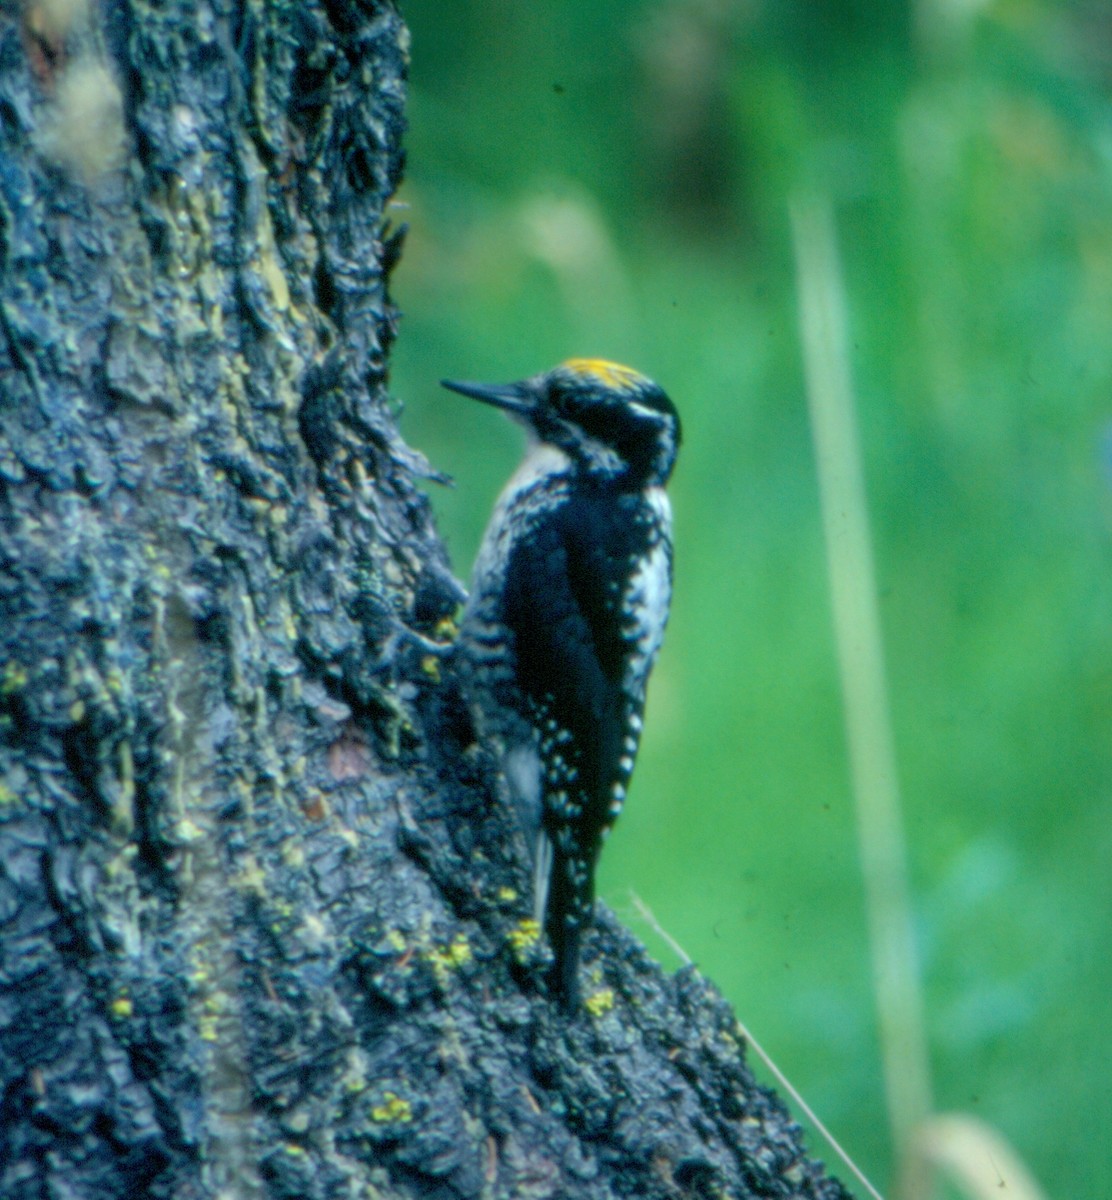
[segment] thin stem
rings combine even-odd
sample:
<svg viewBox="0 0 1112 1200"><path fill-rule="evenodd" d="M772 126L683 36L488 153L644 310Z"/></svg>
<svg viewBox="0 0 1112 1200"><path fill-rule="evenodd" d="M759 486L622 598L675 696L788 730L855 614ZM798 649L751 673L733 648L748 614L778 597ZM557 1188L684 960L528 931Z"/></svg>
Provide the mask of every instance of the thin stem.
<svg viewBox="0 0 1112 1200"><path fill-rule="evenodd" d="M908 1165L914 1130L931 1110L930 1085L921 996L908 893L906 857L884 667L874 568L850 374L845 301L832 218L827 203L794 198L791 207L805 373L820 493L834 625L857 818L859 848L865 885L887 1105L897 1160ZM919 1196L923 1181L907 1178L907 1197Z"/></svg>

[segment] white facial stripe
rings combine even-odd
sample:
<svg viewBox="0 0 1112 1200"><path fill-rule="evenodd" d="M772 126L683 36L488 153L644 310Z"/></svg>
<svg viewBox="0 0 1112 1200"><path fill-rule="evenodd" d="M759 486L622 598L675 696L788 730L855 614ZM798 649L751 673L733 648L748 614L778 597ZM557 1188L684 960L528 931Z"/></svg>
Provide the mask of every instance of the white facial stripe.
<svg viewBox="0 0 1112 1200"><path fill-rule="evenodd" d="M663 422L666 415L658 409L647 406L631 400L626 402L629 408L641 415L657 421Z"/></svg>
<svg viewBox="0 0 1112 1200"><path fill-rule="evenodd" d="M617 451L598 440L593 438L584 438L583 443L586 449L586 459L594 468L600 468L608 474L619 474L623 466L622 460Z"/></svg>

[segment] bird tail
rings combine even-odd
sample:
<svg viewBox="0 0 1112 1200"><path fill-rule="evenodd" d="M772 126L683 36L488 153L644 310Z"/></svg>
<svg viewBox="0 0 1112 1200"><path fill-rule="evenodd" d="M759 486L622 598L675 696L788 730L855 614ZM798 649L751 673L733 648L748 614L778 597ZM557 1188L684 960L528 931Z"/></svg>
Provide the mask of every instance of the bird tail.
<svg viewBox="0 0 1112 1200"><path fill-rule="evenodd" d="M593 871L561 852L560 847L542 832L538 842L537 867L537 882L541 883L543 863L543 889L536 892L537 918L543 925L554 955L554 962L549 975L550 990L567 1012L577 1009L579 998L578 975L582 934L591 922L594 901Z"/></svg>
<svg viewBox="0 0 1112 1200"><path fill-rule="evenodd" d="M564 921L561 931L551 930L549 936L555 955L555 961L551 969L549 984L551 990L563 1010L568 1013L575 1013L579 1004L579 987L578 974L582 928L581 924Z"/></svg>

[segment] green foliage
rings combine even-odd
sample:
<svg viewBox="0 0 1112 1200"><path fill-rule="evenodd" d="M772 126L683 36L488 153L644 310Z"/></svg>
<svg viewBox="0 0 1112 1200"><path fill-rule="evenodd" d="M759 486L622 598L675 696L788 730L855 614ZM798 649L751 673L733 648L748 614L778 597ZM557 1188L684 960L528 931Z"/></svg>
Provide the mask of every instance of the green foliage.
<svg viewBox="0 0 1112 1200"><path fill-rule="evenodd" d="M1095 1130L1112 1124L1104 1009L1112 984L1106 934L1112 909L1109 726L1112 715L1112 424L1112 121L1099 74L1101 7L1040 2L917 6L647 0L519 5L411 0L405 11L414 34L407 213L413 230L394 287L406 314L393 375L408 437L461 485L434 497L460 574L465 576L493 498L520 452L516 430L435 387L440 375L509 381L575 354L623 359L661 380L682 410L686 442L673 489L677 518L677 596L630 802L603 859L602 894L637 925L626 895L633 887L713 979L864 1166L884 1183L890 1167L813 465L800 366L785 198L801 185L833 196L850 299L854 360L939 1108L969 1109L1000 1128L1058 1195L1101 1194L1107 1153L1076 1138L1077 1113Z"/></svg>

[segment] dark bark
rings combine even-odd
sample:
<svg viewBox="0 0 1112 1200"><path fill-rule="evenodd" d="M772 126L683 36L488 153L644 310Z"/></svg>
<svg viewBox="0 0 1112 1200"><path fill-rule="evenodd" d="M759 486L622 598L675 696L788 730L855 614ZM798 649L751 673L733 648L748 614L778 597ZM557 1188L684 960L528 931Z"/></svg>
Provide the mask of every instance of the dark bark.
<svg viewBox="0 0 1112 1200"><path fill-rule="evenodd" d="M529 939L522 846L467 719L451 670L408 634L432 635L460 598L416 480L422 461L398 440L384 384L396 316L385 286L401 240L387 233L383 214L401 173L406 31L387 0L108 0L87 6L31 1L0 7L0 1194L7 1198L460 1196L843 1196L801 1150L797 1130L775 1098L752 1082L730 1009L693 971L667 978L605 911L586 947L587 1006L572 1019L548 1004L541 979L546 950Z"/></svg>

